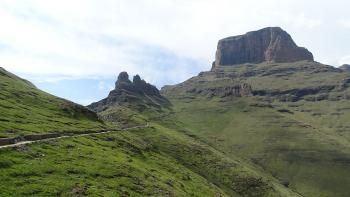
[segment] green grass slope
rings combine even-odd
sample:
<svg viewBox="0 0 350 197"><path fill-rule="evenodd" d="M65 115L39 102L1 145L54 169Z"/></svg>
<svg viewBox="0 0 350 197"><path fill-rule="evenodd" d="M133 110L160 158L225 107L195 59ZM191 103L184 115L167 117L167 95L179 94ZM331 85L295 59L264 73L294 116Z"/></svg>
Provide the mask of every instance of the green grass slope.
<svg viewBox="0 0 350 197"><path fill-rule="evenodd" d="M21 196L25 195L42 196L55 196L59 195L68 196L82 195L99 196L299 196L278 183L272 178L263 177L242 163L228 158L214 149L184 134L152 123L150 128L106 134L55 140L43 143L38 143L14 148L0 149L0 192L2 196Z"/></svg>
<svg viewBox="0 0 350 197"><path fill-rule="evenodd" d="M299 196L267 173L264 173L262 169L257 169L255 165L251 165L242 161L236 157L228 157L205 143L195 135L192 135L179 121L174 118L172 109L166 108L149 107L141 112L138 107L119 105L107 109L99 114L102 119L119 120L123 122L128 122L129 125L142 124L142 122L150 122L154 125L156 129L153 133L149 131L141 134L148 141L153 142L157 149L165 153L169 156L175 158L188 168L204 177L210 182L218 186L231 196Z"/></svg>
<svg viewBox="0 0 350 197"><path fill-rule="evenodd" d="M0 137L14 137L22 135L37 133L63 132L66 131L82 131L90 129L102 129L104 126L98 119L96 114L82 106L60 98L53 96L38 89L31 83L12 74L1 68L0 69Z"/></svg>
<svg viewBox="0 0 350 197"><path fill-rule="evenodd" d="M242 65L235 67L222 67L215 71L202 73L198 76L176 86L167 87L161 92L172 102L174 112L173 119L177 119L190 131L215 148L224 152L226 156L243 158L248 162L258 165L261 169L277 178L283 184L305 196L348 196L348 186L350 182L350 157L349 124L348 119L350 112L348 80L349 74L328 66L312 62L297 62L290 64L274 64ZM241 97L234 96L216 95L216 89L227 90L231 86L243 83L249 84L251 88L251 95Z"/></svg>

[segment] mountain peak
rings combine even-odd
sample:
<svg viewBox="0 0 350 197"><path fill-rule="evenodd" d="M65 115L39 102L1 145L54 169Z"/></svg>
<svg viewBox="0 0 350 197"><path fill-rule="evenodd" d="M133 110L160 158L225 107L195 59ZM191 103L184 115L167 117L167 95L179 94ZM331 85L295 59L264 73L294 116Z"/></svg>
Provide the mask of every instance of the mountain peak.
<svg viewBox="0 0 350 197"><path fill-rule="evenodd" d="M314 61L313 56L306 48L298 47L289 34L280 27L268 27L260 30L249 32L243 35L229 37L222 39L218 42L215 61L213 67L248 63L260 63L265 61L272 62L292 62L304 60Z"/></svg>
<svg viewBox="0 0 350 197"><path fill-rule="evenodd" d="M135 75L133 78L133 83L135 84L139 84L146 83L144 80L143 81L139 75Z"/></svg>
<svg viewBox="0 0 350 197"><path fill-rule="evenodd" d="M144 80L138 75L134 75L132 83L127 72L121 72L118 76L118 78L115 84L115 89L110 92L107 98L103 99L100 101L91 104L87 107L98 112L102 111L110 107L115 105L130 104L141 105L148 104L156 106L162 106L168 105L168 100L161 96L159 90L154 86L148 83Z"/></svg>
<svg viewBox="0 0 350 197"><path fill-rule="evenodd" d="M117 84L124 83L131 83L130 79L129 81L129 76L127 72L123 71L125 72L121 72L118 76L116 83L116 87L119 85Z"/></svg>

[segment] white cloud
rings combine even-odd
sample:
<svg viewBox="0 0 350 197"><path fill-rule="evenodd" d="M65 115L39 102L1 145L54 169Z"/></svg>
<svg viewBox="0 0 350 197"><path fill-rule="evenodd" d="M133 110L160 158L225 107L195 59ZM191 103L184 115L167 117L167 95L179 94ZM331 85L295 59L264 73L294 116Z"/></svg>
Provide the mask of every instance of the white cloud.
<svg viewBox="0 0 350 197"><path fill-rule="evenodd" d="M92 103L97 101L97 99L95 98L91 99L82 99L76 100L76 103L78 103L82 105L86 106Z"/></svg>
<svg viewBox="0 0 350 197"><path fill-rule="evenodd" d="M288 16L287 22L288 22L298 27L303 28L315 28L321 26L323 22L322 21L321 19L315 19L307 17L306 17L304 13L303 13L296 16Z"/></svg>
<svg viewBox="0 0 350 197"><path fill-rule="evenodd" d="M350 28L350 20L346 20L343 19L339 20L337 22L338 25L344 28Z"/></svg>
<svg viewBox="0 0 350 197"><path fill-rule="evenodd" d="M347 56L343 56L339 61L339 64L340 66L344 64L350 64L350 55L345 55Z"/></svg>
<svg viewBox="0 0 350 197"><path fill-rule="evenodd" d="M336 0L328 3L311 0L306 2L301 0L268 0L264 1L256 0L156 0L135 1L121 0L77 0L73 1L67 0L56 1L38 0L21 1L17 0L2 0L0 4L0 24L2 28L0 32L0 64L9 70L18 73L23 73L40 78L56 80L68 78L87 78L112 76L123 70L133 73L140 73L153 82L160 79L169 82L176 82L183 80L199 70L209 69L214 56L217 40L224 37L243 33L267 26L280 26L293 33L301 44L310 43L311 47L321 39L310 41L310 34L324 31L330 35L335 30L330 30L324 18L336 17L332 13L321 15L317 12L340 2L350 4L343 0ZM170 56L171 61L164 61L162 50ZM343 5L336 12L346 11L347 7ZM8 46L2 50L1 46Z"/></svg>
<svg viewBox="0 0 350 197"><path fill-rule="evenodd" d="M103 81L99 81L98 85L98 89L104 91L104 90L109 91L113 90L115 88L109 84L107 84Z"/></svg>

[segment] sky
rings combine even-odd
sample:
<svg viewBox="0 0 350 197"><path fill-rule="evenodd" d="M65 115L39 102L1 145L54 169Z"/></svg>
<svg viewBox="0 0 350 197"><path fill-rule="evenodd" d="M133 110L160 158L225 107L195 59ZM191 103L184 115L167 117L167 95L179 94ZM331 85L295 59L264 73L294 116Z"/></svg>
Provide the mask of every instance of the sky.
<svg viewBox="0 0 350 197"><path fill-rule="evenodd" d="M350 1L346 0L236 0L62 0L58 1L36 0L0 0L0 66L7 70L31 81L39 88L57 96L85 105L104 98L114 86L117 75L122 71L127 71L131 76L139 73L142 78L158 87L179 83L203 71L209 70L214 59L217 41L225 37L243 34L249 31L256 30L269 26L279 26L290 33L296 43L309 49L314 55L316 61L335 66L350 63L350 17L349 13Z"/></svg>

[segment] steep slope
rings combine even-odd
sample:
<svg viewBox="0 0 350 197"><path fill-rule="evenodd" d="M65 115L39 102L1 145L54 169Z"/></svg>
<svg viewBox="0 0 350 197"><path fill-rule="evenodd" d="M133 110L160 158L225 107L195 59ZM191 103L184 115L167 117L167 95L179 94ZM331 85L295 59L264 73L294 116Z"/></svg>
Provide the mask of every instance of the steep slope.
<svg viewBox="0 0 350 197"><path fill-rule="evenodd" d="M173 103L174 114L172 118L178 120L193 133L217 149L223 151L227 156L243 158L269 172L287 186L306 196L347 196L350 182L350 125L348 121L350 114L350 92L349 85L350 74L334 67L315 62L310 60L277 62L264 61L260 63L246 62L242 64L222 65L215 65L211 71L202 73L178 85L164 87L160 92ZM231 48L242 47L242 50L248 47L260 50L261 44L252 42L247 45L230 46Z"/></svg>
<svg viewBox="0 0 350 197"><path fill-rule="evenodd" d="M36 88L33 84L10 73L0 67L0 137L13 137L30 134L39 133L59 132L70 131L85 131L91 129L97 130L105 127L98 119L96 113L93 112L82 106L63 99L58 98L42 91Z"/></svg>

